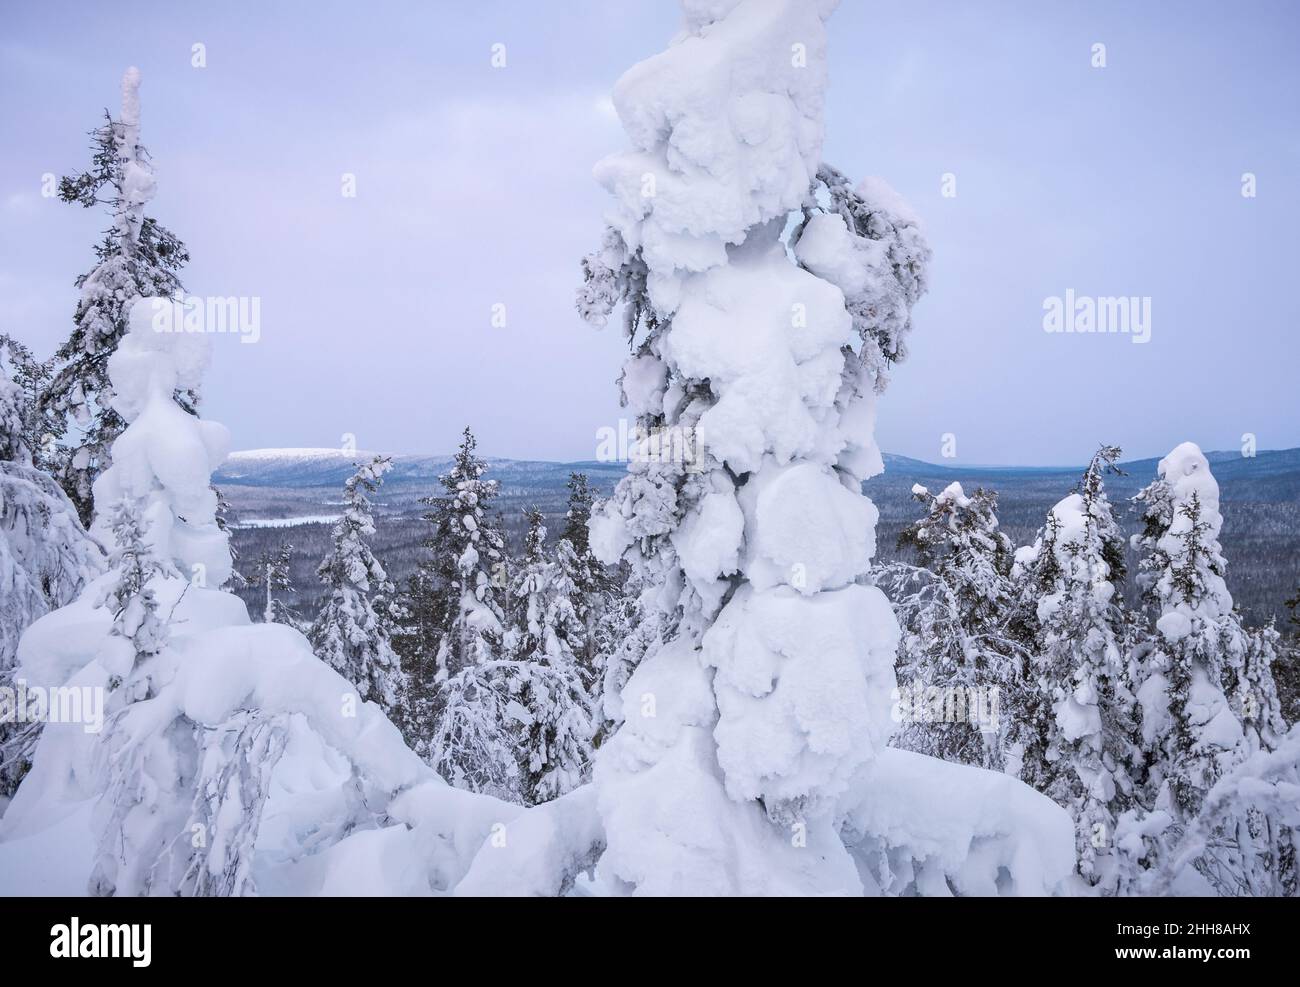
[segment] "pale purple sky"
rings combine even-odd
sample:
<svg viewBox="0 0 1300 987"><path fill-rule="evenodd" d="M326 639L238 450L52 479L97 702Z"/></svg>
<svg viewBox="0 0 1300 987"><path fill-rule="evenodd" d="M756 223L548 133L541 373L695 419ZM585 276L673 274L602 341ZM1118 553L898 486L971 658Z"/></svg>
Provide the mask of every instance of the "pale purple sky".
<svg viewBox="0 0 1300 987"><path fill-rule="evenodd" d="M142 69L143 134L160 178L151 213L186 241L193 257L183 276L193 294L261 296L263 337L256 346L219 336L203 410L232 429L235 447L336 445L347 431L366 449L445 453L468 422L488 455L565 460L593 458L596 429L619 419L614 379L625 347L617 330L589 331L571 308L580 256L598 242L605 196L589 176L595 159L625 144L605 95L624 68L664 47L678 24L670 2L353 3L184 5L127 0L105 5L0 2L0 31L0 326L47 354L68 331L76 296L73 279L88 267L105 216L40 197L41 176L86 166L86 134L118 100L120 74L131 63ZM1185 438L1209 448L1236 448L1247 431L1266 449L1300 446L1295 232L1300 229L1300 5L1278 2L916 2L888 4L847 0L831 20L826 159L853 176L884 176L925 219L934 251L930 294L916 307L912 351L880 406L878 435L885 450L938 461L942 434L955 433L959 463L1078 463L1101 441L1120 443L1129 457L1161 454ZM1151 296L1152 342L1135 346L1127 336L1050 336L1042 331L1042 300L1072 288L1081 294ZM1257 174L1258 197L1241 197L1242 172ZM506 44L507 68L490 67L491 45ZM1090 47L1105 43L1108 67L1092 69ZM342 173L357 175L357 198L340 195ZM193 43L206 44L207 68L191 68ZM496 302L507 304L508 327L489 324ZM957 197L941 196L943 174L956 175Z"/></svg>

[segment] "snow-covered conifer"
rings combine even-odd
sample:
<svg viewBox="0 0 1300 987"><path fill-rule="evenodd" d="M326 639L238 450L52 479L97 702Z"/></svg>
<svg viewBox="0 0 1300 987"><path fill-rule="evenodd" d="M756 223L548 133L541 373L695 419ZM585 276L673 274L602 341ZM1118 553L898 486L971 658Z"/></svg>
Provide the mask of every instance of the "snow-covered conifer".
<svg viewBox="0 0 1300 987"><path fill-rule="evenodd" d="M107 522L112 532L114 549L110 555L108 565L117 580L106 592L103 603L113 615L112 633L128 641L135 657L130 671L122 683L126 703L153 697L156 693L149 674L148 663L166 644L168 615L161 613L153 584L157 576L177 575L174 564L157 556L146 537L142 503L127 494L109 511Z"/></svg>
<svg viewBox="0 0 1300 987"><path fill-rule="evenodd" d="M156 334L137 305L127 335L109 363L115 409L129 425L112 447L113 465L95 481L96 503L139 505L131 521L113 527L104 511L95 531L129 570L131 554L164 567L146 581L161 620L170 618L164 646L143 664L154 699L136 703L120 688L102 731L86 730L80 722L46 723L28 773L0 819L0 873L9 892L33 870L18 861L65 857L56 872L39 869L39 889L75 893L75 882L100 894L411 894L448 891L462 878L494 825L518 811L488 798L452 790L403 743L399 732L375 703L356 703L355 687L313 655L306 637L288 626L250 622L243 602L225 590L231 566L227 535L216 523L216 498L209 479L229 447L226 431L181 409L174 395L199 383L209 346L202 334ZM94 689L130 679L137 656L132 640L116 632L110 602L125 573L121 567L98 576L72 603L37 620L22 636L19 674L36 688L72 686ZM87 855L66 853L67 821L90 827L95 849ZM384 868L373 867L376 836L383 842Z"/></svg>
<svg viewBox="0 0 1300 987"><path fill-rule="evenodd" d="M1245 666L1246 640L1225 582L1226 564L1217 539L1222 525L1218 486L1202 453L1193 443L1182 443L1160 462L1158 478L1135 498L1142 511L1144 530L1132 539L1140 555L1138 582L1156 619L1157 643L1136 674L1153 803L1183 820L1195 814L1206 791L1239 756L1244 734L1232 702L1241 685Z"/></svg>
<svg viewBox="0 0 1300 987"><path fill-rule="evenodd" d="M1274 623L1247 630L1246 650L1243 663L1241 709L1249 749L1274 750L1289 727L1281 711L1281 703L1272 669L1279 660L1281 636Z"/></svg>
<svg viewBox="0 0 1300 987"><path fill-rule="evenodd" d="M90 170L62 179L58 192L64 201L85 206L108 205L113 223L96 249L96 264L75 282L81 293L74 318L74 330L54 355L52 376L42 391L40 409L44 431L65 441L57 473L85 524L91 523L93 481L109 464L110 446L126 425L113 406L107 363L126 332L132 306L140 297L173 296L182 289L177 272L189 258L183 243L144 212L156 188L150 157L140 140L140 73L131 67L122 78L122 114L116 120L106 114L106 122L91 133L93 160ZM177 398L192 412L198 392L185 390Z"/></svg>
<svg viewBox="0 0 1300 987"><path fill-rule="evenodd" d="M74 507L52 477L33 465L32 453L37 439L33 412L40 369L24 346L0 336L0 356L9 355L8 368L0 360L0 686L11 685L18 644L22 633L38 618L71 602L104 567L104 552L82 527ZM0 716L0 797L10 796L27 769L40 732L40 722L23 723Z"/></svg>
<svg viewBox="0 0 1300 987"><path fill-rule="evenodd" d="M391 465L391 458L377 455L371 462L358 464L356 472L345 482L343 514L333 528L331 549L316 570L328 593L308 635L317 656L358 687L360 697L377 703L387 711L396 709L405 688L399 659L390 642L391 628L387 606L396 593L381 563L374 555L367 541L375 532L372 507L367 494L374 494Z"/></svg>
<svg viewBox="0 0 1300 987"><path fill-rule="evenodd" d="M440 477L444 495L424 501L433 508L423 516L434 528L425 545L431 556L422 566L429 598L422 602L416 617L431 626L422 636L433 646L431 667L421 668L421 676L429 682L456 672L466 666L497 658L503 629L499 593L506 585L504 542L495 517L488 512L497 493L497 481L485 478L487 463L476 455L476 439L467 426L450 470Z"/></svg>
<svg viewBox="0 0 1300 987"><path fill-rule="evenodd" d="M263 622L278 623L300 628L301 622L298 616L279 593L287 595L295 592L290 572L294 550L292 544L284 543L275 549L264 551L256 561L253 570L243 581L247 586L263 589L265 601L262 613Z"/></svg>
<svg viewBox="0 0 1300 987"><path fill-rule="evenodd" d="M1029 618L1035 630L1034 653L1013 704L1010 761L1021 778L1070 810L1075 821L1080 873L1092 884L1114 891L1118 879L1114 848L1117 819L1132 803L1133 793L1129 769L1134 761L1134 705L1122 644L1121 582L1124 576L1123 541L1104 488L1104 474L1115 469L1120 449L1104 445L1090 462L1076 491L1052 508L1033 545L1017 551L1013 577L1031 611Z"/></svg>
<svg viewBox="0 0 1300 987"><path fill-rule="evenodd" d="M522 701L524 686L521 663L494 659L467 666L437 683L438 711L427 737L417 737L415 749L451 786L522 804L525 800L526 782L519 755L524 745L523 731L530 718Z"/></svg>
<svg viewBox="0 0 1300 987"><path fill-rule="evenodd" d="M516 717L521 721L523 796L528 805L549 800L576 788L585 778L590 765L594 723L592 705L578 655L585 647L585 627L573 604L578 591L570 574L578 564L569 540L559 540L554 561L546 558L546 531L540 511L528 511L529 528L511 589L511 626L506 639L517 668L510 669L510 676L522 683L519 698L524 710Z"/></svg>
<svg viewBox="0 0 1300 987"><path fill-rule="evenodd" d="M630 563L663 616L662 642L643 658L623 688L623 723L597 758L594 786L605 839L595 878L605 888L646 893L862 893L865 887L842 828L846 799L864 810L893 801L903 778L934 777L933 768L975 773L979 784L1017 785L1005 776L926 759L894 775L881 766L917 756L887 749L898 625L883 592L862 583L874 552L875 511L860 483L884 468L873 434L876 397L888 355L872 328L906 329L898 311L849 312L849 298L915 300L927 254L918 230L881 182L857 186L863 214L880 212L890 222L853 224L820 203L836 199L820 173L827 3L743 0L724 4L684 3L684 27L672 46L623 75L613 101L634 148L598 163L595 176L616 198L605 242L586 262L578 310L599 325L620 301L632 348L620 385L642 433L625 478L591 521L592 550L605 564ZM892 261L901 226L909 231L913 269ZM881 820L862 816L850 826L859 843ZM1022 787L1018 794L1056 820L1058 810ZM786 232L805 209L810 213L794 240Z"/></svg>
<svg viewBox="0 0 1300 987"><path fill-rule="evenodd" d="M609 597L611 581L603 565L591 552L588 531L594 500L586 474L573 471L567 483L569 494L561 536L555 550L555 563L560 571L553 582L566 596L568 603L582 627L583 641L574 648L585 676L595 677L600 660L598 626Z"/></svg>
<svg viewBox="0 0 1300 987"><path fill-rule="evenodd" d="M1001 696L1016 682L1023 653L1012 629L1011 540L998 529L995 493L980 488L968 496L956 481L936 495L918 484L912 493L927 513L900 533L899 546L913 549L922 569L894 562L876 580L891 598L903 632L900 648L899 689L907 697L908 723L894 742L903 747L949 760L995 768L1002 768Z"/></svg>
<svg viewBox="0 0 1300 987"><path fill-rule="evenodd" d="M1139 582L1156 619L1156 634L1138 669L1143 744L1148 761L1148 807L1168 817L1168 829L1151 854L1168 877L1190 863L1218 894L1278 893L1266 888L1296 887L1295 826L1274 802L1211 797L1226 785L1238 794L1255 783L1244 764L1280 747L1285 729L1271 669L1276 638L1270 627L1248 633L1241 623L1225 581L1226 565L1218 540L1222 525L1218 485L1201 450L1191 442L1178 446L1159 463L1158 478L1135 498L1142 509L1144 531L1132 539L1141 554Z"/></svg>

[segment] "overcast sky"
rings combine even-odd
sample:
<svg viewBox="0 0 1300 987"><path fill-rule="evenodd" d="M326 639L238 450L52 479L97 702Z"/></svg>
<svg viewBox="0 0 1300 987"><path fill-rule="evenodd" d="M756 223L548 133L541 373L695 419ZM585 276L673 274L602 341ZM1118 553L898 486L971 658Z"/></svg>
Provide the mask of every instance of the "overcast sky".
<svg viewBox="0 0 1300 987"><path fill-rule="evenodd" d="M89 266L105 215L41 197L41 176L87 166L87 135L106 106L117 112L121 72L132 63L142 70L143 133L160 181L150 212L190 246L184 283L193 294L261 296L263 333L256 346L219 336L205 392L205 414L230 426L236 448L336 445L350 432L365 449L445 453L468 422L488 455L568 460L593 458L596 429L619 419L615 381L625 345L615 327L599 334L582 325L571 306L580 257L600 240L605 195L589 176L595 160L625 143L606 96L623 69L665 47L678 22L670 0L175 4L122 1L105 4L0 1L0 326L47 354L67 334L77 294L72 280ZM1300 3L1278 2L844 2L831 21L826 159L854 177L879 174L896 187L925 219L934 253L930 294L917 306L910 355L880 406L878 435L885 450L939 461L943 433L955 434L958 463L1077 464L1101 441L1121 444L1130 458L1163 453L1186 438L1212 449L1236 449L1247 431L1265 448L1300 447L1297 263L1300 258ZM1151 340L1043 332L1043 300L1066 293L1151 297ZM1242 173L1257 175L1257 197L1242 197ZM342 174L356 174L356 198L341 195ZM206 68L190 66L194 43L206 45ZM506 68L490 66L493 44L505 44ZM1091 67L1093 44L1106 45L1106 68ZM495 303L506 304L507 327L490 325ZM941 195L946 172L956 176L956 197Z"/></svg>

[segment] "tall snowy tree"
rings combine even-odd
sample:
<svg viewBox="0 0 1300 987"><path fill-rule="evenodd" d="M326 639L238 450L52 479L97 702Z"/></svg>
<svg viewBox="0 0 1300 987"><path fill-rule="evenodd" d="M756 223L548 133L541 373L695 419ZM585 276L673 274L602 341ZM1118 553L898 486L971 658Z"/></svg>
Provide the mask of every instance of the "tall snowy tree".
<svg viewBox="0 0 1300 987"><path fill-rule="evenodd" d="M487 463L476 455L476 439L467 426L451 468L440 477L444 495L424 501L433 508L423 516L434 528L425 546L430 553L412 584L412 621L410 639L420 657L411 677L407 732L415 749L451 783L521 802L523 782L518 769L518 749L509 732L518 726L520 682L504 651L505 616L502 604L509 582L504 543L496 518L488 512L497 493L497 481L486 479Z"/></svg>
<svg viewBox="0 0 1300 987"><path fill-rule="evenodd" d="M1034 544L1016 552L1015 578L1035 629L1034 654L1015 710L1010 761L1014 761L1020 777L1070 810L1075 821L1080 873L1088 882L1112 892L1117 888L1118 864L1113 853L1117 821L1134 799L1130 770L1136 759L1134 708L1122 643L1121 583L1124 577L1123 541L1104 488L1104 474L1116 470L1120 449L1105 445L1093 456L1076 492L1053 507Z"/></svg>
<svg viewBox="0 0 1300 987"><path fill-rule="evenodd" d="M392 464L389 457L377 456L370 462L358 465L356 473L345 482L343 514L333 528L331 549L316 571L327 589L327 597L308 634L316 655L355 685L362 699L375 702L387 711L396 709L404 691L404 679L399 660L391 644L390 604L396 591L366 540L375 534L372 506L367 495L375 493Z"/></svg>
<svg viewBox="0 0 1300 987"><path fill-rule="evenodd" d="M586 474L573 471L567 483L569 494L561 536L555 550L555 562L560 571L555 583L566 596L568 604L582 625L583 640L574 647L585 676L595 677L600 661L598 627L613 585L604 567L591 551L589 539L589 526L594 500Z"/></svg>
<svg viewBox="0 0 1300 987"><path fill-rule="evenodd" d="M422 516L434 529L423 545L428 554L410 581L403 601L408 615L400 642L409 659L407 729L411 744L428 757L432 735L451 736L435 722L443 714L448 700L469 694L462 690L442 693L448 678L469 666L498 658L505 628L499 595L508 585L504 541L495 519L488 513L497 492L497 482L485 478L488 464L476 455L476 439L467 427L450 469L439 477L444 494L422 501L432 508Z"/></svg>
<svg viewBox="0 0 1300 987"><path fill-rule="evenodd" d="M865 582L875 547L876 508L862 495L861 482L884 468L874 437L875 405L891 362L901 358L929 255L917 218L882 181L866 180L853 187L821 163L828 2L737 0L726 3L683 3L683 28L668 49L634 67L616 85L613 101L633 148L599 162L594 174L615 199L600 248L585 259L577 310L599 327L620 304L631 350L619 383L638 428L626 475L590 522L592 551L608 566L626 562L647 590L643 603L660 617L655 640L621 689L622 723L600 748L592 793L601 824L594 880L617 894L922 893L1042 886L1018 866L1003 881L946 836L947 862L914 844L877 810L904 801L909 830L936 832L921 820L943 802L950 821L977 811L955 790L1034 809L1012 829L1040 832L1050 818L1051 873L1065 877L1069 849L1063 811L1007 775L888 748L899 627L884 593Z"/></svg>
<svg viewBox="0 0 1300 987"><path fill-rule="evenodd" d="M1225 582L1226 564L1218 539L1222 526L1218 485L1201 450L1190 441L1177 447L1159 463L1158 478L1137 496L1145 527L1132 541L1141 554L1139 583L1156 620L1156 637L1138 669L1143 741L1149 764L1149 808L1168 817L1168 830L1153 857L1167 866L1173 844L1219 894L1277 893L1258 889L1296 885L1295 831L1274 805L1253 806L1246 798L1236 803L1209 797L1221 780L1240 773L1255 753L1279 748L1283 729L1271 669L1272 641L1266 630L1252 634L1244 630Z"/></svg>
<svg viewBox="0 0 1300 987"><path fill-rule="evenodd" d="M422 625L421 639L430 647L428 667L420 669L422 678L430 684L469 665L496 658L503 629L499 593L507 584L504 542L495 517L489 513L497 493L497 481L485 478L487 463L476 455L476 439L467 426L450 470L439 477L444 494L424 501L433 508L423 516L434 528L424 545L431 557L421 565L421 586L428 595L419 602L416 620Z"/></svg>
<svg viewBox="0 0 1300 987"><path fill-rule="evenodd" d="M101 583L95 603L111 612L111 629L90 659L102 667L113 690L111 713L94 750L104 767L105 788L93 814L96 847L89 887L94 894L178 893L187 867L193 783L203 771L197 752L203 746L200 726L182 701L160 699L176 670L176 655L165 661L169 626L207 626L203 614L227 613L219 587L230 575L228 535L215 524L217 498L210 487L210 472L222 460L229 438L222 427L198 420L175 396L196 389L208 357L207 340L197 335L156 333L151 328L150 302L140 301L131 309L128 333L109 360L113 409L130 426L113 442L113 465L95 480L94 502L115 508L98 514L93 532L110 549L113 580ZM54 759L68 755L56 747Z"/></svg>
<svg viewBox="0 0 1300 987"><path fill-rule="evenodd" d="M544 517L535 509L528 512L529 525L523 551L511 588L510 626L506 641L517 667L509 674L521 683L520 700L524 710L517 714L522 730L522 773L524 802L533 804L555 798L580 785L589 769L595 724L592 706L578 656L585 646L585 627L572 601L578 592L569 574L576 562L569 540L559 540L554 561L547 559Z"/></svg>
<svg viewBox="0 0 1300 987"><path fill-rule="evenodd" d="M88 208L106 204L112 215L112 224L96 249L96 264L75 282L81 291L71 334L55 354L52 376L42 391L40 406L43 430L64 443L50 464L88 526L93 511L92 484L108 465L111 444L124 428L124 421L114 408L106 364L127 330L130 308L140 297L173 296L182 290L177 272L189 258L184 244L144 211L155 190L155 180L148 153L140 141L140 72L130 67L122 79L122 113L116 121L106 113L106 122L91 133L92 164L88 171L61 179L59 194L64 201ZM178 393L181 405L192 412L198 396L191 390Z"/></svg>
<svg viewBox="0 0 1300 987"><path fill-rule="evenodd" d="M613 101L635 148L600 162L595 175L615 197L611 232L586 262L578 309L599 326L620 302L633 350L621 377L623 397L644 433L673 436L690 455L666 455L640 440L625 477L591 524L592 550L609 566L625 559L655 596L650 602L663 616L663 641L643 658L622 691L624 721L597 759L594 784L606 842L596 879L643 893L863 892L863 883L840 834L836 802L886 750L898 628L884 594L862 583L873 553L877 511L861 493L861 481L883 469L873 433L875 399L887 364L907 330L929 252L910 211L879 181L851 189L857 215L848 220L835 207L841 185L829 189L820 161L827 3L687 4L679 41L620 79Z"/></svg>
<svg viewBox="0 0 1300 987"><path fill-rule="evenodd" d="M1024 655L1014 627L1010 574L1013 549L1009 538L998 529L995 493L981 489L968 496L957 482L935 495L919 484L912 493L927 513L900 533L899 547L912 549L921 568L895 562L876 578L893 601L903 634L900 644L899 684L909 722L895 742L902 747L954 761L1000 769L1002 765L1001 695L1016 684Z"/></svg>
<svg viewBox="0 0 1300 987"><path fill-rule="evenodd" d="M1157 804L1184 818L1197 812L1204 794L1236 757L1244 736L1230 700L1241 685L1245 664L1246 641L1224 579L1227 567L1217 539L1222 525L1218 486L1203 455L1193 443L1183 443L1160 462L1158 479L1136 496L1145 528L1132 542L1140 554L1138 583L1156 620L1157 644L1138 671L1138 698L1142 705L1144 742L1150 753L1150 784Z"/></svg>

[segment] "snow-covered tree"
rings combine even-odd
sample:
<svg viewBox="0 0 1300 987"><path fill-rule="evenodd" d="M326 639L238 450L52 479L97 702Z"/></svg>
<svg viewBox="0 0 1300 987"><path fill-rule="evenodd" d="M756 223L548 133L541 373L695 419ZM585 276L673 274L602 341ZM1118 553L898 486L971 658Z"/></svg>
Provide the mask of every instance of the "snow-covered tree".
<svg viewBox="0 0 1300 987"><path fill-rule="evenodd" d="M594 500L586 474L573 472L566 484L569 494L561 536L555 550L555 562L560 572L555 581L557 586L563 586L570 607L582 625L583 641L574 648L585 675L595 677L600 660L597 628L608 600L611 583L603 565L592 554L589 541L589 526Z"/></svg>
<svg viewBox="0 0 1300 987"><path fill-rule="evenodd" d="M1295 828L1270 804L1208 798L1222 780L1239 773L1255 752L1277 750L1285 731L1271 669L1275 640L1268 627L1253 633L1244 630L1225 582L1226 564L1218 540L1222 525L1218 487L1205 457L1194 443L1184 443L1159 462L1158 478L1138 495L1145 530L1132 540L1141 555L1139 582L1156 619L1156 636L1135 671L1142 710L1142 740L1148 757L1148 807L1169 821L1150 855L1168 875L1190 862L1219 894L1278 893L1258 889L1296 886Z"/></svg>
<svg viewBox="0 0 1300 987"><path fill-rule="evenodd" d="M1226 564L1217 539L1222 525L1218 486L1202 453L1193 443L1182 443L1160 462L1158 478L1134 498L1142 511L1144 530L1132 540L1140 555L1138 583L1156 619L1156 644L1137 673L1150 784L1156 805L1184 820L1195 814L1206 791L1239 756L1244 734L1231 700L1243 682L1247 642L1225 582Z"/></svg>
<svg viewBox="0 0 1300 987"><path fill-rule="evenodd" d="M547 556L544 517L535 509L526 512L529 527L505 597L503 632L498 645L502 657L468 664L438 683L439 714L425 756L454 785L529 805L554 799L583 782L590 764L593 723L589 700L573 645L582 645L584 631L568 599L574 588L565 585L560 567Z"/></svg>
<svg viewBox="0 0 1300 987"><path fill-rule="evenodd" d="M591 523L592 550L607 566L628 561L663 616L662 641L644 656L623 688L623 724L603 746L595 768L595 796L605 839L595 876L601 887L645 893L863 893L865 872L883 888L931 886L902 847L878 859L876 807L905 797L896 786L933 784L937 772L974 772L974 785L1017 785L1006 777L887 749L898 625L883 592L862 583L874 552L875 507L861 494L861 482L884 468L873 434L876 395L887 363L908 321L884 300L914 301L928 253L914 217L881 182L865 182L852 191L861 222L841 216L820 160L828 3L744 0L726 3L684 3L684 27L672 46L623 75L613 101L634 148L598 163L596 177L616 199L602 247L586 259L578 311L599 326L620 302L632 352L622 369L621 390L642 431L625 477ZM1056 820L1057 809L1021 786L1019 795ZM873 861L859 870L848 847L868 844Z"/></svg>
<svg viewBox="0 0 1300 987"><path fill-rule="evenodd" d="M132 680L137 642L114 631L113 599L136 557L162 567L143 583L169 627L160 650L140 666L154 699L136 703L119 687L102 731L86 730L81 722L50 722L42 730L30 770L0 818L0 886L12 894L29 873L40 875L32 890L77 892L74 880L100 894L424 894L449 891L463 878L493 830L520 810L489 798L451 790L402 740L398 730L374 703L355 703L355 687L313 655L306 637L288 626L250 622L243 602L225 590L231 565L227 536L216 523L216 498L208 480L230 444L225 429L187 413L175 401L175 392L198 385L209 344L203 335L153 333L148 311L136 306L129 332L109 363L115 409L129 425L112 447L112 466L95 481L95 501L102 505L135 504L130 520L114 526L104 510L95 531L112 548L118 567L99 576L71 603L37 620L22 636L19 675L34 688L98 688ZM91 854L68 853L66 821L89 817L94 845ZM32 858L64 858L54 870L19 865ZM384 868L372 867L377 837L383 845ZM526 843L526 828L511 831L512 844Z"/></svg>
<svg viewBox="0 0 1300 987"><path fill-rule="evenodd" d="M292 544L284 543L275 549L264 551L255 562L253 570L244 580L245 585L263 590L265 599L262 615L263 622L284 624L293 627L300 627L300 618L277 592L287 595L295 591L290 572L294 550Z"/></svg>
<svg viewBox="0 0 1300 987"><path fill-rule="evenodd" d="M1257 749L1225 772L1205 794L1195 817L1178 822L1179 809L1171 804L1150 811L1130 810L1120 821L1119 842L1129 850L1125 857L1142 865L1130 867L1124 887L1130 895L1163 896L1174 894L1295 897L1300 891L1296 833L1300 830L1300 726L1295 726L1279 739L1275 750Z"/></svg>
<svg viewBox="0 0 1300 987"><path fill-rule="evenodd" d="M421 678L429 684L464 667L497 658L503 629L499 593L506 585L504 541L495 518L489 512L497 492L496 480L485 479L488 464L476 455L476 439L467 426L450 470L440 477L444 495L424 501L433 508L423 516L434 528L425 545L431 556L421 567L427 598L419 601L415 620L425 626L420 636L431 647L429 667L421 668Z"/></svg>
<svg viewBox="0 0 1300 987"><path fill-rule="evenodd" d="M184 244L144 212L155 191L155 178L148 154L140 139L140 73L131 67L122 78L122 114L116 120L107 114L105 123L91 133L92 165L87 171L61 179L59 193L62 200L87 207L107 205L113 223L96 249L96 264L75 282L81 293L74 318L74 330L54 355L51 378L42 390L40 409L44 430L65 443L51 463L85 524L91 523L93 480L108 466L110 446L125 424L113 408L106 363L127 331L130 308L140 297L176 295L182 288L177 272L189 258ZM195 391L177 395L191 412L197 399Z"/></svg>
<svg viewBox="0 0 1300 987"><path fill-rule="evenodd" d="M345 678L354 683L363 699L375 702L387 711L395 710L404 693L404 679L399 659L391 644L390 606L396 590L366 540L375 534L372 506L367 495L376 492L391 464L391 458L377 455L371 462L358 464L356 472L344 484L344 511L332 530L332 548L316 570L328 593L308 635L316 654Z"/></svg>
<svg viewBox="0 0 1300 987"><path fill-rule="evenodd" d="M120 683L128 703L156 696L147 665L163 648L167 639L167 616L161 613L153 584L159 575L177 575L174 564L158 557L147 539L142 504L129 495L121 498L108 514L108 523L112 532L114 549L109 557L109 567L117 581L107 589L103 603L113 615L112 634L128 641L135 656L131 669Z"/></svg>
<svg viewBox="0 0 1300 987"><path fill-rule="evenodd" d="M31 465L42 442L39 402L41 391L50 374L49 366L36 360L27 346L5 334L0 334L0 462L17 462Z"/></svg>
<svg viewBox="0 0 1300 987"><path fill-rule="evenodd" d="M1124 656L1121 583L1124 577L1123 540L1104 489L1104 474L1115 471L1120 449L1104 445L1093 457L1076 491L1052 508L1033 545L1018 550L1013 574L1035 630L1033 655L1011 715L1014 721L1008 758L1021 778L1070 810L1075 821L1080 874L1092 884L1114 892L1118 878L1113 848L1118 817L1133 803L1130 769L1136 759L1134 705Z"/></svg>
<svg viewBox="0 0 1300 987"><path fill-rule="evenodd" d="M992 768L1002 768L1001 695L1016 683L1024 652L1014 628L1010 574L1013 549L1009 538L998 529L995 492L980 489L968 496L956 481L936 495L918 484L912 493L927 513L900 533L899 547L913 549L920 568L895 562L875 577L891 598L903 632L899 660L900 712L906 711L908 724L894 740L898 746L954 761Z"/></svg>
<svg viewBox="0 0 1300 987"><path fill-rule="evenodd" d="M0 359L0 687L11 685L20 635L40 617L71 602L104 567L103 549L84 531L71 502L53 478L33 466L35 390L41 371L24 346L0 336L0 356L9 355L8 366ZM41 724L0 718L0 798L10 796L30 765L30 757L40 733Z"/></svg>
<svg viewBox="0 0 1300 987"><path fill-rule="evenodd" d="M543 514L533 507L525 512L527 527L524 538L522 555L512 568L506 612L509 625L504 636L505 650L518 655L530 655L542 649L546 630L544 624L551 571L551 566L547 558L545 542L547 534Z"/></svg>
<svg viewBox="0 0 1300 987"><path fill-rule="evenodd" d="M519 755L524 744L523 731L529 717L521 700L524 684L519 675L521 663L493 659L465 667L437 683L439 712L427 737L418 738L414 749L453 786L520 804L524 803L526 784Z"/></svg>
<svg viewBox="0 0 1300 987"><path fill-rule="evenodd" d="M1272 622L1264 626L1246 630L1247 640L1242 672L1241 710L1248 746L1252 750L1263 749L1274 750L1289 728L1282 712L1281 703L1273 672L1281 652L1281 636Z"/></svg>
<svg viewBox="0 0 1300 987"><path fill-rule="evenodd" d="M175 670L174 658L164 661L171 626L204 626L204 611L226 597L212 587L226 583L231 567L227 536L216 524L216 498L208 479L229 445L222 427L199 420L177 402L174 395L196 389L208 359L206 340L199 336L152 332L150 301L139 300L130 311L128 332L109 360L114 412L131 425L113 443L113 464L94 483L94 502L117 507L97 515L94 532L110 549L111 567L93 591L93 605L110 619L107 638L93 658L112 689L110 715L102 736L91 751L107 783L92 820L97 840L90 890L97 894L177 893L188 864L188 820L192 801L190 785L202 769L197 760L197 723L192 715L159 698ZM45 619L64 618L69 608ZM66 746L66 736L51 741Z"/></svg>
<svg viewBox="0 0 1300 987"><path fill-rule="evenodd" d="M434 528L424 545L430 553L411 585L408 645L419 656L411 677L407 732L415 749L452 784L514 801L522 801L523 781L518 767L519 747L512 735L521 722L520 683L505 646L506 627L503 601L509 582L503 539L495 517L488 513L497 492L497 481L485 479L488 464L476 455L476 439L467 427L451 468L440 477L444 495L423 501L433 508L423 516Z"/></svg>
<svg viewBox="0 0 1300 987"><path fill-rule="evenodd" d="M595 718L578 656L585 646L585 627L572 601L578 592L570 574L578 564L567 538L557 543L555 560L547 559L544 517L535 509L528 512L529 527L511 588L510 627L505 640L517 668L509 670L513 679L521 683L519 700L524 709L515 714L521 726L523 797L526 804L536 804L562 795L584 782L590 765Z"/></svg>

